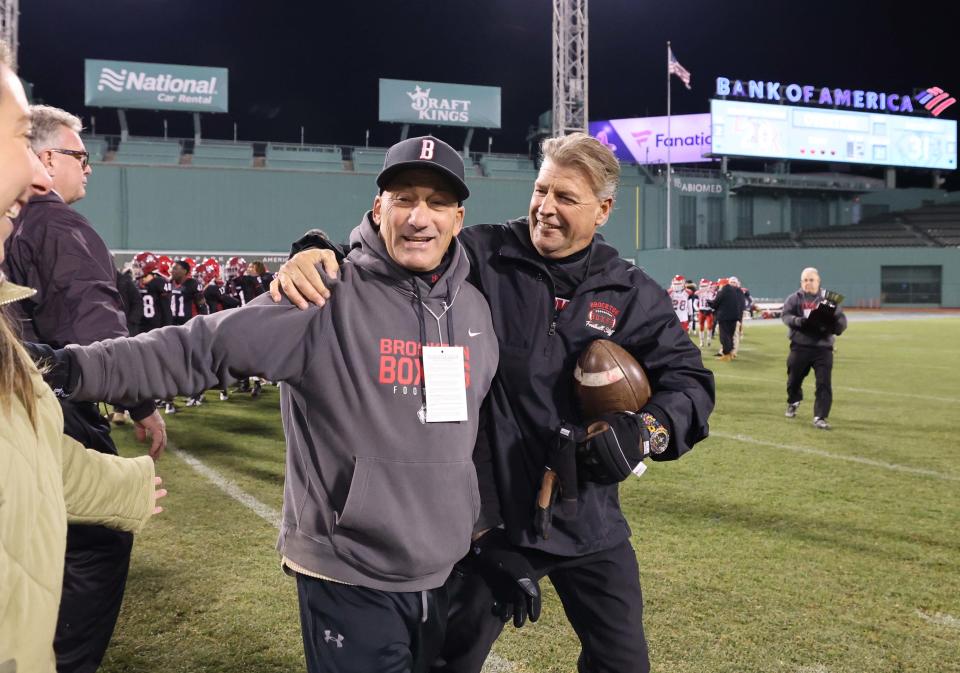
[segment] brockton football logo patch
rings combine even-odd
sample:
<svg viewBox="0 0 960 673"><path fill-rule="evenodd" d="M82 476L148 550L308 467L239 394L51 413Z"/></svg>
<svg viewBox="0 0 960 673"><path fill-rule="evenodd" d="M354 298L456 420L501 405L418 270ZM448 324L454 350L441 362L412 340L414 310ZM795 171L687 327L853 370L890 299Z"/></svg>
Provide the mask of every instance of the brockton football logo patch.
<svg viewBox="0 0 960 673"><path fill-rule="evenodd" d="M620 310L614 306L608 303L599 301L593 301L590 305L585 325L601 332L608 337L613 335Z"/></svg>

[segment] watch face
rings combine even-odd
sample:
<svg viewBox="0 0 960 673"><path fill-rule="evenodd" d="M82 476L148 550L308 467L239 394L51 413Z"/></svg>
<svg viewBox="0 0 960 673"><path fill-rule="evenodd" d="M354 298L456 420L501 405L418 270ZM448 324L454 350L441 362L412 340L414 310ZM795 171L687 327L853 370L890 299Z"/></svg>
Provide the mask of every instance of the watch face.
<svg viewBox="0 0 960 673"><path fill-rule="evenodd" d="M651 435L650 443L651 447L651 452L657 454L663 453L666 449L669 443L665 432L662 431Z"/></svg>

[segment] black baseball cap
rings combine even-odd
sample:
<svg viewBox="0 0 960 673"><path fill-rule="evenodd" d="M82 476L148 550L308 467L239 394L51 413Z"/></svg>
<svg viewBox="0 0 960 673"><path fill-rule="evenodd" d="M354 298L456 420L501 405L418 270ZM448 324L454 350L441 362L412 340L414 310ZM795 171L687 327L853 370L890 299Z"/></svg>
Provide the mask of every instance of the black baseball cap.
<svg viewBox="0 0 960 673"><path fill-rule="evenodd" d="M377 186L385 190L393 178L401 171L414 168L423 168L437 170L451 182L458 200L462 201L469 197L470 193L464 178L465 172L463 159L457 151L445 142L433 136L421 136L404 140L389 148L386 155L383 168L377 178Z"/></svg>

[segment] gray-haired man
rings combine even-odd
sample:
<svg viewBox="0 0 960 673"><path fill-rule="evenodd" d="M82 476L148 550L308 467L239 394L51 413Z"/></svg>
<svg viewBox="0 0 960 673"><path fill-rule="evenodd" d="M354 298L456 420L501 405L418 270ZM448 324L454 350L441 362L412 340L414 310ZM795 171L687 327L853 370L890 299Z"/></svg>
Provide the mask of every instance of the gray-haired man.
<svg viewBox="0 0 960 673"><path fill-rule="evenodd" d="M787 408L784 415L788 418L794 418L803 397L802 383L812 367L816 380L815 400L813 410L813 425L819 429L828 430L832 427L827 420L832 406L832 380L833 352L835 337L843 333L847 326L847 319L840 306L827 301L820 286L820 276L817 268L809 267L803 270L801 277L801 288L785 301L782 312L782 321L789 327L790 351L787 362L788 379L787 384ZM823 319L810 320L814 311Z"/></svg>

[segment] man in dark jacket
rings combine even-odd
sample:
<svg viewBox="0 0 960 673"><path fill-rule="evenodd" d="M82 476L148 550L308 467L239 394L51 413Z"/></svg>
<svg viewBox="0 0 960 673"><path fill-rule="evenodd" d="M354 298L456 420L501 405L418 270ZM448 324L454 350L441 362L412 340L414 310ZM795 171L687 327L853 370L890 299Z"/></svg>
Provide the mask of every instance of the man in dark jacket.
<svg viewBox="0 0 960 673"><path fill-rule="evenodd" d="M820 276L816 268L808 267L803 270L801 277L801 289L786 299L782 311L782 321L789 327L790 351L787 362L787 408L784 415L788 418L794 418L803 397L802 384L810 369L814 370L816 383L813 424L816 428L826 430L832 428L828 420L832 404L832 382L833 350L835 337L843 333L847 326L847 319L840 306L826 300L820 285ZM815 310L817 315L810 318Z"/></svg>
<svg viewBox="0 0 960 673"><path fill-rule="evenodd" d="M728 280L720 289L713 304L716 314L721 344L721 351L719 355L721 361L729 361L733 359L734 337L737 327L737 323L741 320L745 305L744 297L740 289Z"/></svg>
<svg viewBox="0 0 960 673"><path fill-rule="evenodd" d="M120 295L122 307L126 318L127 330L129 336L134 336L138 333L139 327L142 317L143 310L139 292L136 283L129 272L123 272L118 270L116 276L117 288Z"/></svg>
<svg viewBox="0 0 960 673"><path fill-rule="evenodd" d="M656 460L675 460L707 435L707 421L715 400L712 374L703 367L700 353L680 326L667 295L648 275L625 261L595 233L612 211L620 167L609 149L583 133L544 141L544 162L534 186L528 217L502 224L468 226L459 237L471 258L471 281L489 299L502 360L488 400L490 415L478 441L493 453L494 474L478 469L481 492L496 491L500 511L485 511L480 518L503 523L479 538L448 581L451 605L447 639L437 671L477 673L510 615L518 627L524 620L527 582L549 576L582 643L579 671L649 671L649 662L642 621L643 605L637 560L629 540L630 529L618 503L618 484L580 472L576 506L554 510L548 537L534 524L534 505L548 459L563 421L585 424L572 384L578 355L596 338L611 339L632 353L646 367L655 394L640 414L616 414L601 439L614 435L625 451ZM290 299L306 307L304 297L319 304L323 293L312 267L322 254L307 250L279 270ZM512 582L503 582L488 572L492 559L511 574ZM592 440L584 446L588 454L596 450Z"/></svg>
<svg viewBox="0 0 960 673"><path fill-rule="evenodd" d="M127 334L127 325L116 283L116 271L106 245L87 220L68 205L83 198L91 169L88 155L80 138L81 122L77 117L55 107L32 106L33 137L31 146L52 179L53 191L33 196L14 223L14 232L7 244L6 263L9 280L38 290L35 296L16 305L15 317L21 322L24 341L39 342L57 348L70 344L87 344ZM91 673L99 666L113 631L122 600L132 546L132 535L100 526L69 525L64 585L55 642L58 673ZM65 432L85 446L106 453L117 454L107 423L94 403L62 401ZM150 455L158 458L165 442L165 425L149 401L130 410L142 439L147 431L154 437Z"/></svg>

